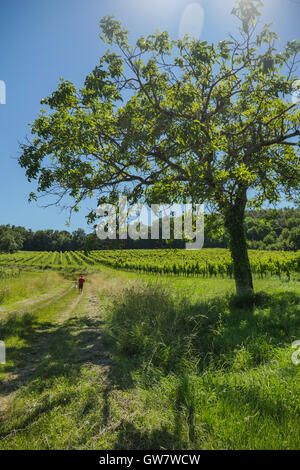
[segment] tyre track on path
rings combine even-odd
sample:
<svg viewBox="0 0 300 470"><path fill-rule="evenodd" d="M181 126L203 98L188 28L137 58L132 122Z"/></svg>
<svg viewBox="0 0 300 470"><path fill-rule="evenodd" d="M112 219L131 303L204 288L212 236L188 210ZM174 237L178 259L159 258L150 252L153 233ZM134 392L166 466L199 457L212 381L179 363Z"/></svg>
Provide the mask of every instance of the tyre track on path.
<svg viewBox="0 0 300 470"><path fill-rule="evenodd" d="M49 333L57 330L61 332L65 329L68 331L69 341L73 335L75 342L78 335L80 340L80 347L77 352L76 356L67 359L69 366L76 364L88 365L90 367L96 368L103 377L103 381L107 382L107 377L111 364L111 360L103 345L104 334L98 295L99 287L95 278L91 277L89 283L85 286L83 294L79 294L73 299L68 308L58 313L49 327L44 328L41 322L41 329L34 332L36 336L32 341L30 348L22 358L22 365L17 367L13 372L7 373L4 380L0 386L0 422L5 418L5 414L9 405L13 400L15 395L21 387L27 384L34 376L39 363L46 357L49 344ZM67 292L61 293L59 295L35 309L30 312L45 308L48 304L59 301L73 289L71 285ZM83 312L77 310L81 303L83 307ZM64 357L60 359L64 362Z"/></svg>
<svg viewBox="0 0 300 470"><path fill-rule="evenodd" d="M66 290L66 285L56 293L51 292L38 296L34 296L17 302L12 304L18 308L10 309L0 308L0 320L3 319L12 314L19 314L21 315L28 312L33 313L46 307L54 302L58 301L66 295L71 291L73 287L73 282Z"/></svg>
<svg viewBox="0 0 300 470"><path fill-rule="evenodd" d="M16 369L12 372L8 372L0 385L0 422L4 417L4 413L9 403L13 398L14 394L33 376L37 365L41 357L42 356L47 353L47 344L43 341L43 334L33 339L29 349L22 359L22 365L16 367ZM61 300L71 292L73 286L71 286L67 289L59 293L59 295L51 297L51 299L34 309L30 309L30 313L32 313L41 310L50 305ZM64 315L70 315L77 306L81 299L78 295L71 303ZM59 320L60 317L53 322L53 327L63 322ZM17 311L20 315L28 313L26 310L21 312ZM34 334L39 334L41 330L37 329Z"/></svg>

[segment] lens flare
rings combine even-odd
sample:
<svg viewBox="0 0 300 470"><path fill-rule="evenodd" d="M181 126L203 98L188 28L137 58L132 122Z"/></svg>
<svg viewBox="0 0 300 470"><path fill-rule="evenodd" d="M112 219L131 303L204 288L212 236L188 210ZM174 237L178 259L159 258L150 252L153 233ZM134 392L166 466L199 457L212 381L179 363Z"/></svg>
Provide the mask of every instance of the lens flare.
<svg viewBox="0 0 300 470"><path fill-rule="evenodd" d="M201 35L204 23L204 11L202 6L197 3L192 3L187 6L182 14L179 26L179 38L183 38L187 34L199 40L200 35Z"/></svg>

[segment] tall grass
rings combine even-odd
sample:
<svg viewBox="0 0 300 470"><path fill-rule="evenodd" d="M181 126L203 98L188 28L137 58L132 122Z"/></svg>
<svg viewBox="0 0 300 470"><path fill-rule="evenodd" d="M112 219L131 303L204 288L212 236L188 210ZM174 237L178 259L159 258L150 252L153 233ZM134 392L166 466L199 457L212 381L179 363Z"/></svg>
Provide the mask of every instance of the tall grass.
<svg viewBox="0 0 300 470"><path fill-rule="evenodd" d="M184 295L168 291L167 287L149 283L140 283L124 290L122 294L109 302L106 308L107 327L116 356L121 361L127 358L127 373L131 378L132 387L136 388L147 397L147 402L152 411L159 406L163 423L163 415L167 420L168 410L173 409L174 423L168 430L174 437L167 439L172 448L297 449L300 445L300 369L291 362L291 343L296 338L300 338L300 293L290 292L257 293L254 308L240 308L235 297L229 294L204 299L199 296L192 301ZM124 436L124 448L128 448L129 443ZM166 431L162 436L168 438ZM123 380L128 384L128 377Z"/></svg>
<svg viewBox="0 0 300 470"><path fill-rule="evenodd" d="M239 308L236 304L236 298L230 294L220 295L210 299L192 301L184 295L170 293L167 286L161 286L155 283L141 283L127 288L116 298L109 303L106 319L109 331L119 352L162 368L166 371L175 370L184 370L192 364L203 369L208 365L218 367L229 367L235 370L240 370L258 366L267 362L276 354L277 348L291 343L295 337L300 336L299 295L294 293L266 295L262 293L256 294L256 308Z"/></svg>

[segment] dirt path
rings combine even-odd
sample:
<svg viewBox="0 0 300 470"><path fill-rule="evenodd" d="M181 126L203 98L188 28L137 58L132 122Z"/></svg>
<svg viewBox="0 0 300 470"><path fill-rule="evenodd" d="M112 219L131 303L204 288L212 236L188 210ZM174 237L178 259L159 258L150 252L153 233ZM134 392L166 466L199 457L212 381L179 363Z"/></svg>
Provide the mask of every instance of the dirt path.
<svg viewBox="0 0 300 470"><path fill-rule="evenodd" d="M80 336L80 347L72 359L68 359L70 364L78 363L83 364L88 363L98 368L103 375L110 367L110 360L102 345L101 337L102 333L101 328L102 324L100 316L99 299L98 293L99 285L96 278L91 277L85 286L82 294L78 293L66 309L59 311L56 317L49 323L45 324L41 323L41 327L35 330L35 336L31 344L29 349L22 358L22 365L7 373L0 387L0 420L5 418L5 413L9 404L13 399L16 392L33 378L42 361L47 361L47 355L56 336L56 341L69 341L73 338L75 339ZM35 309L44 308L49 304L60 300L66 294L66 290L63 296L61 293ZM58 360L63 361L63 356ZM68 291L72 290L72 285ZM28 302L27 306L31 304Z"/></svg>
<svg viewBox="0 0 300 470"><path fill-rule="evenodd" d="M101 340L103 334L101 314L101 307L99 299L99 292L103 293L105 284L101 278L101 276L90 277L90 284L87 289L86 296L86 307L84 315L84 324L78 330L84 332L84 343L77 360L83 363L89 363L101 368L101 373L109 369L111 362Z"/></svg>

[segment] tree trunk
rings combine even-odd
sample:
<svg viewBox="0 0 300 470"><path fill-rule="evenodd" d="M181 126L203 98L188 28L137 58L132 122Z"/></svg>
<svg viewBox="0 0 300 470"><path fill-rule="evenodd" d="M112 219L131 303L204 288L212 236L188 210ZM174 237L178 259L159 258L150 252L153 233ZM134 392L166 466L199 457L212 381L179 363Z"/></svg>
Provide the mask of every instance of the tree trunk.
<svg viewBox="0 0 300 470"><path fill-rule="evenodd" d="M248 254L245 230L244 225L244 220L246 201L246 196L244 193L242 196L236 199L235 203L225 210L225 226L229 235L229 246L233 262L233 266L236 289L237 296L248 296L249 298L253 298L254 291L253 286L252 276Z"/></svg>

